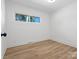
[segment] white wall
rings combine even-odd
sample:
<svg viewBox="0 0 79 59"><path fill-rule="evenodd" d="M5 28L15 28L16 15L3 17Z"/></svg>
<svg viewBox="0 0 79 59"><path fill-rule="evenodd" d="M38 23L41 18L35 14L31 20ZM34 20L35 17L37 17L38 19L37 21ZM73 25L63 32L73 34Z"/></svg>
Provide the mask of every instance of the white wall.
<svg viewBox="0 0 79 59"><path fill-rule="evenodd" d="M12 47L20 45L26 44L30 42L35 42L48 39L50 38L50 34L49 29L50 31L49 24L49 15L43 12L32 9L25 6L23 6L19 4L17 4L13 2L7 2L7 17L6 15L7 19L6 17L7 21L7 28L8 36L7 37L8 43L7 47L10 48L8 47ZM40 21L42 22L38 23L33 23L19 22L15 20L15 14L18 13L19 13L27 15L35 16L39 16L40 17Z"/></svg>
<svg viewBox="0 0 79 59"><path fill-rule="evenodd" d="M61 42L65 44L67 44L74 47L77 47L76 43L77 45L77 5L76 4L78 3L75 2L71 4L53 13L52 14L51 20L52 30L51 35L52 33L52 39L56 41Z"/></svg>
<svg viewBox="0 0 79 59"><path fill-rule="evenodd" d="M49 15L45 13L42 11L38 11L34 9L30 8L29 8L26 6L22 5L12 2L7 2L6 6L7 6L6 10L7 16L6 14L7 24L7 32L8 34L7 39L8 43L7 47L12 47L20 45L26 44L30 42L35 42L47 39L50 39L50 35L52 39L53 40L64 43L70 45L74 47L76 47L76 38L77 40L76 35L77 35L76 30L76 15L77 17L76 12L77 14L76 9L77 9L76 6L76 2L73 3L53 13L51 14L53 15ZM38 16L41 18L41 22L39 23L31 23L19 22L15 21L15 13L19 13L27 15ZM50 22L50 18L51 16L51 20Z"/></svg>

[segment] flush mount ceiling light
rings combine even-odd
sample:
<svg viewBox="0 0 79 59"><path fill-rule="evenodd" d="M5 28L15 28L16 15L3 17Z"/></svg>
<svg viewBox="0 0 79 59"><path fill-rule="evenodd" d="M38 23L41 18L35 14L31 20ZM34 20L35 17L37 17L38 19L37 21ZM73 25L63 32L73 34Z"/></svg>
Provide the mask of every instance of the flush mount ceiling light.
<svg viewBox="0 0 79 59"><path fill-rule="evenodd" d="M55 2L55 0L48 0L49 3L51 3Z"/></svg>

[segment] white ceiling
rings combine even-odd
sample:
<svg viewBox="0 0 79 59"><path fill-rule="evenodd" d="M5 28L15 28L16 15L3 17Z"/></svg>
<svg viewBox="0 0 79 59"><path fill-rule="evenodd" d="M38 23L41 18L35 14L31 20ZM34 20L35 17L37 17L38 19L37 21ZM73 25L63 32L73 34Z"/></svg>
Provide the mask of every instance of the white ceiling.
<svg viewBox="0 0 79 59"><path fill-rule="evenodd" d="M54 11L59 9L72 3L78 1L76 0L57 0L53 3L49 3L48 0L10 0L11 1L17 2L18 3L23 4L30 7L38 9L44 11L49 12ZM9 0L8 0L8 1L9 1Z"/></svg>

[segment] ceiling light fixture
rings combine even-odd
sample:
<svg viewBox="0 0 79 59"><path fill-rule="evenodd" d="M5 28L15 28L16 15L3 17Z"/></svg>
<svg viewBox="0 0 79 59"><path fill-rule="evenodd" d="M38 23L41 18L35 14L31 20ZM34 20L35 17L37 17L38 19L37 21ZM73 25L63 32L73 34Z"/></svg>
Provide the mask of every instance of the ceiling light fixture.
<svg viewBox="0 0 79 59"><path fill-rule="evenodd" d="M51 3L55 2L55 0L48 0L49 3Z"/></svg>

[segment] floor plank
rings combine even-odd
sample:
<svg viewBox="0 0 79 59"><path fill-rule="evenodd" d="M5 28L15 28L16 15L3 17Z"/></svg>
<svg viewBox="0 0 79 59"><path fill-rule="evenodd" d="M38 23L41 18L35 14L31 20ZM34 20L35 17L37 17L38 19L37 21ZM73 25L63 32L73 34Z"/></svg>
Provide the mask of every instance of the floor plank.
<svg viewBox="0 0 79 59"><path fill-rule="evenodd" d="M77 49L73 47L59 43L51 40L46 40L44 41L39 42L32 44L28 44L15 47L9 48L8 48L4 57L4 59L77 59L76 53L77 55L76 51L77 53Z"/></svg>

